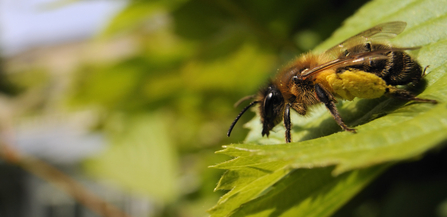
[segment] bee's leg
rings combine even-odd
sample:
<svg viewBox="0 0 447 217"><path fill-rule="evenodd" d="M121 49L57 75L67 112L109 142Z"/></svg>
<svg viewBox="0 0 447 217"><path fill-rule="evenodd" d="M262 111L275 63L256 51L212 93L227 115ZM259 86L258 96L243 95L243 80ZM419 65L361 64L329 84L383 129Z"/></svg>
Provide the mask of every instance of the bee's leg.
<svg viewBox="0 0 447 217"><path fill-rule="evenodd" d="M428 103L437 104L437 101L435 100L420 98L416 97L414 94L409 91L404 89L400 89L392 87L391 88L387 88L386 93L386 95L393 98L405 100L409 101L424 102Z"/></svg>
<svg viewBox="0 0 447 217"><path fill-rule="evenodd" d="M330 112L333 117L337 123L343 130L356 133L356 130L348 127L343 121L340 116L334 102L334 97L327 92L323 87L318 84L315 84L315 90L317 97L320 101L320 102L324 103L326 107Z"/></svg>
<svg viewBox="0 0 447 217"><path fill-rule="evenodd" d="M286 143L290 143L291 141L291 128L290 111L290 104L287 104L284 111L284 125L286 129L285 134Z"/></svg>

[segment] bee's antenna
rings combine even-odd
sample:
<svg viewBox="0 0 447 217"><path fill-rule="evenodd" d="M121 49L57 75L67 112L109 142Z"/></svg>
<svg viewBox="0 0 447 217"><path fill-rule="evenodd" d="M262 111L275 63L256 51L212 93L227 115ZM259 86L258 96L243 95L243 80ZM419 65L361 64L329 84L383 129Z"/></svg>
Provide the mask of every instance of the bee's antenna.
<svg viewBox="0 0 447 217"><path fill-rule="evenodd" d="M249 108L258 103L260 102L258 101L254 101L252 102L242 110L233 122L230 127L227 133L227 136L230 137L231 132L237 122L240 118Z"/></svg>
<svg viewBox="0 0 447 217"><path fill-rule="evenodd" d="M252 99L256 96L254 95L248 95L250 96L246 96L237 101L234 105L234 107L236 107L242 103L243 102L249 99Z"/></svg>

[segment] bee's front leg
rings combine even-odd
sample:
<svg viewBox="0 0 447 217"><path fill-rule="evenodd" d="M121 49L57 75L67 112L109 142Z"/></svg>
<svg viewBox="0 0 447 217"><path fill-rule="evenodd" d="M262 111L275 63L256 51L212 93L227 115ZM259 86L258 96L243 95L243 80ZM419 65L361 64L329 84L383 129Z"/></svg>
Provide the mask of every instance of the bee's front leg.
<svg viewBox="0 0 447 217"><path fill-rule="evenodd" d="M290 143L291 141L291 127L290 110L290 104L287 104L284 111L284 125L286 129L285 134L286 143Z"/></svg>
<svg viewBox="0 0 447 217"><path fill-rule="evenodd" d="M326 107L330 112L333 117L337 123L343 130L355 133L356 131L357 130L348 127L343 121L335 105L334 98L329 92L325 90L322 86L317 83L316 85L315 83L315 89L316 95L320 102L324 103Z"/></svg>

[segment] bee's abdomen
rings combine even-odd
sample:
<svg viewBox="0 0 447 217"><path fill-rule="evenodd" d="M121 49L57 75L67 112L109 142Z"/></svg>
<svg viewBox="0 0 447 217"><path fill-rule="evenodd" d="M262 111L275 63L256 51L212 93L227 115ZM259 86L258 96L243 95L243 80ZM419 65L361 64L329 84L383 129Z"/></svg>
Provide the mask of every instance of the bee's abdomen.
<svg viewBox="0 0 447 217"><path fill-rule="evenodd" d="M413 60L410 55L402 51L397 51L388 53L390 58L386 60L386 66L382 70L379 76L385 80L387 84L392 85L405 85L411 83L411 82L416 83L422 78L422 68L417 61Z"/></svg>
<svg viewBox="0 0 447 217"><path fill-rule="evenodd" d="M375 74L381 78L389 85L405 85L411 83L411 82L416 83L422 78L422 68L417 61L414 60L410 55L403 51L389 51L387 59L374 60L369 62L365 62L359 65L350 66L347 68L352 68ZM368 43L364 45L359 45L347 50L344 55L349 55L356 54L364 52L370 52L376 50L382 50L391 48L387 45L377 44L372 45Z"/></svg>

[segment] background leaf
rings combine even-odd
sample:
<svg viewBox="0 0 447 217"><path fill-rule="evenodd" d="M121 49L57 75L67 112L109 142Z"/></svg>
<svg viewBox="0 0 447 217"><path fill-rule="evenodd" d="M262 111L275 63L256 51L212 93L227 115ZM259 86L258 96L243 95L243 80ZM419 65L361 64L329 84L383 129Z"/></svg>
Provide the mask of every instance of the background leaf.
<svg viewBox="0 0 447 217"><path fill-rule="evenodd" d="M128 191L137 191L142 194L153 195L161 202L174 200L177 190L176 175L179 169L176 160L176 154L171 140L168 135L168 126L161 121L167 118L164 114L156 113L146 116L142 115L131 120L127 120L124 124L119 122L125 120L124 117L115 117L107 127L111 137L111 142L113 146L99 157L88 161L83 164L89 173L97 177L113 177L114 184L120 184ZM123 129L114 127L109 125L117 126L121 124L126 127ZM152 135L146 132L152 132ZM136 176L139 179L135 180Z"/></svg>
<svg viewBox="0 0 447 217"><path fill-rule="evenodd" d="M222 178L219 185L232 190L224 196L210 212L214 216L228 215L235 216L249 215L264 216L276 215L291 216L308 216L305 210L317 207L322 210L321 215L328 215L334 212L381 172L392 162L413 159L442 144L447 138L447 109L445 101L447 97L447 68L444 57L447 32L445 18L447 14L447 6L440 1L415 1L396 1L390 9L388 1L374 1L367 4L354 15L346 21L344 26L337 30L332 37L315 49L321 51L367 28L386 21L400 20L408 22L407 29L392 42L400 46L423 46L418 53L421 66L430 65L426 79L426 89L423 85L410 90L420 93L419 97L439 100L440 104L407 103L383 97L379 99L369 100L357 99L352 102L345 102L339 105L341 115L349 126L356 126L358 133L341 132L339 127L324 108L317 108L311 117L303 117L293 116L293 144L263 145L258 144L284 143L284 127L277 126L270 138L261 138L259 117L246 124L251 130L245 142L254 144L237 144L228 146L220 153L229 154L236 159L219 164L214 167L229 170ZM255 181L239 183L233 176L231 183L225 183L229 174L246 174L245 180L256 180L270 179L270 182L261 182L262 186L256 186L256 189L265 189L254 194L249 186ZM312 193L305 193L309 183L322 182L320 186L315 188L321 200L314 199ZM278 163L283 166L264 173L244 172L249 168L262 170ZM287 177L307 172L313 173L305 180L295 179L291 182ZM338 195L338 204L330 203L331 194L338 191L345 193ZM285 174L276 182L269 178L278 173ZM289 194L291 188L300 193ZM280 188L285 183L291 187ZM289 201L289 205L285 206L283 201ZM426 14L426 10L435 12ZM250 195L247 199L242 195Z"/></svg>

